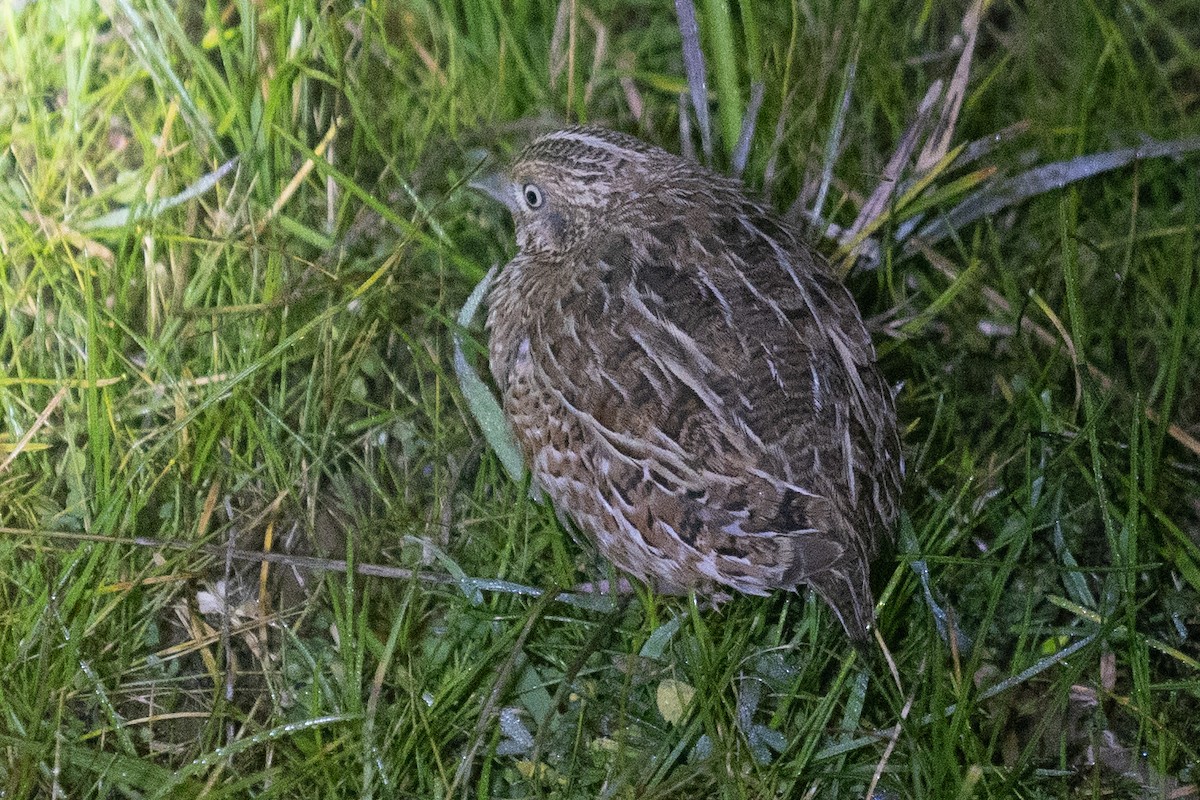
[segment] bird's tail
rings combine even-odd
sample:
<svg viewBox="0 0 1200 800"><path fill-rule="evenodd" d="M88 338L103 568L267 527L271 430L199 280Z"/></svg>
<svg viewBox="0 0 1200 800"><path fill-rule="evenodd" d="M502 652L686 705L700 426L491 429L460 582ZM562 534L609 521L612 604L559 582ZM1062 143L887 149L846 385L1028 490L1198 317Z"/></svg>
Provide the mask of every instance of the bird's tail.
<svg viewBox="0 0 1200 800"><path fill-rule="evenodd" d="M868 567L860 560L848 559L818 574L809 576L806 580L814 590L830 607L845 629L849 637L858 645L867 642L875 622L874 601L869 584Z"/></svg>

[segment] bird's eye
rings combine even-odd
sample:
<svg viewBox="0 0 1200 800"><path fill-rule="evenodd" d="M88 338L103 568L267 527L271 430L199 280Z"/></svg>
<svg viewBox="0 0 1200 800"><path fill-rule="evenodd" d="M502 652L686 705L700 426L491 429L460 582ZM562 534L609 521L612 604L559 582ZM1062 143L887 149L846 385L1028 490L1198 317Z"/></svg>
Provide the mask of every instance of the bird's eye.
<svg viewBox="0 0 1200 800"><path fill-rule="evenodd" d="M534 209L541 207L544 203L544 198L541 190L536 184L525 184L522 191L524 199L529 208Z"/></svg>

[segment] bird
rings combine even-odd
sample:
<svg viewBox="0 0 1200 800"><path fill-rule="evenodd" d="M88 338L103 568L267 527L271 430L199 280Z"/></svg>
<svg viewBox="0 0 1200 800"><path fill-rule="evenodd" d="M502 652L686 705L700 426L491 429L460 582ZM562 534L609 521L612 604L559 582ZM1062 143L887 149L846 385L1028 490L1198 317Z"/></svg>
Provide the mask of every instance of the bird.
<svg viewBox="0 0 1200 800"><path fill-rule="evenodd" d="M741 182L626 134L595 126L577 126L538 135L507 167L481 175L471 185L505 205L514 219L517 252L496 277L487 297L488 362L506 417L535 482L564 521L569 520L614 566L663 592L767 594L809 587L828 604L854 644L865 642L875 623L871 563L891 541L899 510L903 465L893 392L876 363L875 349L854 299L820 254L772 208L750 196Z"/></svg>

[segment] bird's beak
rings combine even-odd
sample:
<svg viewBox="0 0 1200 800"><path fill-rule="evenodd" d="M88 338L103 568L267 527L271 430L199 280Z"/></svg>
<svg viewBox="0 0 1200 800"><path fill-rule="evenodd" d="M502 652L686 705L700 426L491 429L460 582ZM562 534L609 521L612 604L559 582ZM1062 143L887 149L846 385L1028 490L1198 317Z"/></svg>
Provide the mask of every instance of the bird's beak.
<svg viewBox="0 0 1200 800"><path fill-rule="evenodd" d="M507 207L512 213L517 210L515 197L512 192L512 181L501 171L489 170L478 174L468 182L468 186L489 196Z"/></svg>

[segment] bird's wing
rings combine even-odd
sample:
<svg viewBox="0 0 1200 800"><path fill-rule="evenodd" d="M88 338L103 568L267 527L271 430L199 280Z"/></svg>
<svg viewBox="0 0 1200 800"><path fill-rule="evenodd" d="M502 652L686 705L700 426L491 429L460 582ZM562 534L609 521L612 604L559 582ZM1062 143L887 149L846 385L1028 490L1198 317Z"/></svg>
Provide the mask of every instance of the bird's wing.
<svg viewBox="0 0 1200 800"><path fill-rule="evenodd" d="M563 295L561 314L550 315L563 329L540 332L549 354L541 365L548 386L561 387L562 400L606 446L604 476L614 505L642 515L634 527L659 526L698 551L723 553L762 566L764 589L806 580L838 563L849 546L863 562L876 550L869 531L846 532L843 493L856 494L871 437L861 436L852 419L855 403L883 401L868 338L844 289L812 270L782 269L769 244L750 240L740 252L666 230L656 237L654 231L644 247L615 236L597 244L579 291Z"/></svg>

